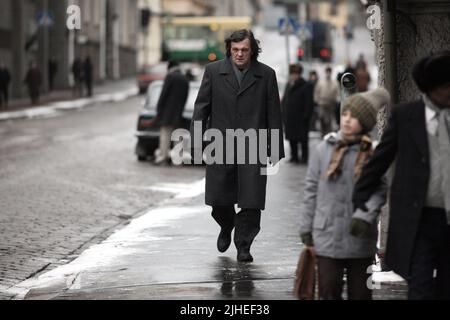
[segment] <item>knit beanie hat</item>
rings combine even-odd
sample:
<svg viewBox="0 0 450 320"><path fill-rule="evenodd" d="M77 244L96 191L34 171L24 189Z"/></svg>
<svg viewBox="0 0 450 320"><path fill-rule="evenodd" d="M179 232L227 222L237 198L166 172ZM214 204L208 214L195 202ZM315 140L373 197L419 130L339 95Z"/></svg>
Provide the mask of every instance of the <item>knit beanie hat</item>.
<svg viewBox="0 0 450 320"><path fill-rule="evenodd" d="M342 107L342 113L348 110L351 112L352 116L358 119L360 123L363 128L364 132L369 132L373 129L376 124L378 111L384 106L388 104L390 100L390 94L386 89L382 88L377 88L377 89L362 93L353 94L346 99Z"/></svg>
<svg viewBox="0 0 450 320"><path fill-rule="evenodd" d="M414 66L412 70L412 76L416 84L421 92L426 93L439 86L446 83L450 83L450 51L444 51L423 58L418 61Z"/></svg>

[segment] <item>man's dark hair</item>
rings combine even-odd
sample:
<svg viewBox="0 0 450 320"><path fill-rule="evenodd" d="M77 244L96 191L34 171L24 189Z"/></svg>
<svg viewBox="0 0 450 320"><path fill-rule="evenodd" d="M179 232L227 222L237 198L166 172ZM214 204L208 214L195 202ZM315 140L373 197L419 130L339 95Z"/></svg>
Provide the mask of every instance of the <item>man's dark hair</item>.
<svg viewBox="0 0 450 320"><path fill-rule="evenodd" d="M226 50L226 55L227 57L231 57L231 43L234 42L240 42L246 39L249 39L251 44L251 49L252 53L251 60L257 60L259 54L262 50L260 46L260 41L256 39L255 38L252 31L248 29L242 29L240 30L235 31L225 40Z"/></svg>
<svg viewBox="0 0 450 320"><path fill-rule="evenodd" d="M300 74L300 76L303 72L303 66L301 64L297 63L298 64L291 64L289 67L289 74Z"/></svg>
<svg viewBox="0 0 450 320"><path fill-rule="evenodd" d="M172 69L171 68L179 66L179 62L178 61L170 60L169 59L168 65L168 69Z"/></svg>

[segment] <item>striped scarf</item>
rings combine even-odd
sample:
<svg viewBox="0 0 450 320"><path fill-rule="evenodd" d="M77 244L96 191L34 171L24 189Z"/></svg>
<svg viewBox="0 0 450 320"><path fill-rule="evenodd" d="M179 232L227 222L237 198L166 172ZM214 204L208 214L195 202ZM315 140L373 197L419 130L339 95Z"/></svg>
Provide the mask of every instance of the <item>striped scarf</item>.
<svg viewBox="0 0 450 320"><path fill-rule="evenodd" d="M359 179L363 167L367 162L372 153L372 141L368 135L359 135L349 138L343 138L336 143L336 146L333 152L330 163L327 170L325 174L327 179L331 180L335 180L341 175L342 171L343 158L350 146L354 145L359 143L360 147L358 153L355 163L354 172L354 176L355 182Z"/></svg>

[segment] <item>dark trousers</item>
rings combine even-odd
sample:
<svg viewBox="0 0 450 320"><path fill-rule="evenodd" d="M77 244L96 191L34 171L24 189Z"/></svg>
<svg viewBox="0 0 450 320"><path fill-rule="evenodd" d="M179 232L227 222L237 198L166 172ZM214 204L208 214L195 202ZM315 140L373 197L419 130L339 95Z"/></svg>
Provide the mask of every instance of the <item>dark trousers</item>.
<svg viewBox="0 0 450 320"><path fill-rule="evenodd" d="M350 259L336 259L321 256L317 256L318 268L319 295L321 300L342 300L344 270L346 270L348 300L372 300L372 292L367 285L367 281L371 275L368 271L368 269L372 264L374 258Z"/></svg>
<svg viewBox="0 0 450 320"><path fill-rule="evenodd" d="M1 106L5 105L7 108L8 104L8 88L6 87L0 87L0 106Z"/></svg>
<svg viewBox="0 0 450 320"><path fill-rule="evenodd" d="M90 79L86 79L85 82L87 93L87 94L90 98L92 95L92 80Z"/></svg>
<svg viewBox="0 0 450 320"><path fill-rule="evenodd" d="M414 249L412 254L410 276L407 280L409 288L408 295L408 299L413 300L425 300L438 299L450 300L450 227L447 223L446 215L444 209L428 208L424 208L422 214ZM434 270L436 270L436 278L434 278Z"/></svg>
<svg viewBox="0 0 450 320"><path fill-rule="evenodd" d="M242 209L237 215L233 206L213 206L212 216L219 225L226 230L231 230L235 227L234 240L235 245L238 250L245 249L249 250L254 239L260 230L261 211L257 209Z"/></svg>
<svg viewBox="0 0 450 320"><path fill-rule="evenodd" d="M302 144L301 145L301 150L302 154L301 157L301 161L306 163L308 160L309 145L308 140L303 141L289 140L291 151L291 159L295 161L298 161L298 143Z"/></svg>

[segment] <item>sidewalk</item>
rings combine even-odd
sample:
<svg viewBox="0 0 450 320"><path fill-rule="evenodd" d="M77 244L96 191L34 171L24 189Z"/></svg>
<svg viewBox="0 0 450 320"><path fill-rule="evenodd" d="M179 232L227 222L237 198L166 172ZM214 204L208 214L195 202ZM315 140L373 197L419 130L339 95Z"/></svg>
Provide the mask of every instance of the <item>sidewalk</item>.
<svg viewBox="0 0 450 320"><path fill-rule="evenodd" d="M100 85L94 86L92 97L84 97L74 98L71 90L66 90L54 91L40 97L40 104L36 106L32 106L30 100L26 98L13 100L9 104L8 108L0 108L0 121L16 119L27 119L41 117L46 117L54 115L59 111L77 109L89 106L95 103L113 102L123 100L138 94L138 90L134 78L129 78L113 81L108 81Z"/></svg>
<svg viewBox="0 0 450 320"><path fill-rule="evenodd" d="M19 299L68 299L95 300L99 299L142 300L293 300L292 292L296 265L302 245L298 235L298 213L301 203L301 183L307 167L291 165L283 162L278 175L268 177L267 207L262 216L261 231L251 248L255 261L250 264L236 262L236 250L233 243L225 254L220 254L215 247L219 228L210 216L210 208L204 205L204 180L188 185L159 185L151 187L173 192L175 196L165 204L142 215L101 243L91 247L70 263L22 283L10 290ZM406 286L399 278L389 273L375 272L372 278L375 284L382 279L379 289L374 290L374 299L405 299Z"/></svg>

